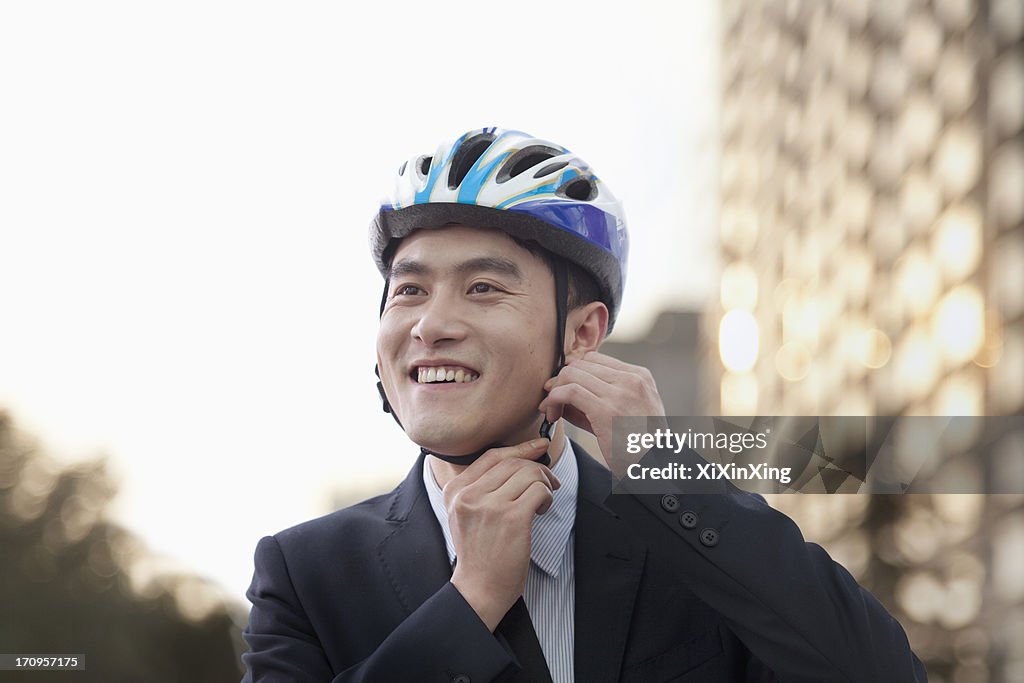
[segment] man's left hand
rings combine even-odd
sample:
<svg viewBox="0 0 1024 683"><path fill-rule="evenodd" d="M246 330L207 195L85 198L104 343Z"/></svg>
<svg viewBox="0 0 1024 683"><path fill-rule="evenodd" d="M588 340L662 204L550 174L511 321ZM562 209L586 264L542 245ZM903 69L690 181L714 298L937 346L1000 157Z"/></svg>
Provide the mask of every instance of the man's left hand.
<svg viewBox="0 0 1024 683"><path fill-rule="evenodd" d="M620 462L612 447L612 419L617 416L665 416L665 410L652 375L647 368L629 364L599 352L588 352L582 358L570 361L558 374L543 385L548 394L538 407L551 423L562 417L574 425L595 435L604 458L610 469L618 474L630 463Z"/></svg>

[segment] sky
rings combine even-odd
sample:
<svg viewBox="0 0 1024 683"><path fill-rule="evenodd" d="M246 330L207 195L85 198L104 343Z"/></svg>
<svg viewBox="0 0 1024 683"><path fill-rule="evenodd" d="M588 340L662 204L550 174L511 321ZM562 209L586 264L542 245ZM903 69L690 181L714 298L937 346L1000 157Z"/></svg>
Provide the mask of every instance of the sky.
<svg viewBox="0 0 1024 683"><path fill-rule="evenodd" d="M367 227L401 162L469 129L491 125L519 129L564 145L588 161L625 205L632 239L629 278L615 339L637 338L662 308L699 308L715 293L718 102L718 19L714 2L514 3L371 3L354 8L337 3L201 2L3 3L0 13L0 406L62 462L105 456L119 491L108 513L169 563L214 581L240 602L252 575L252 552L260 537L330 511L336 499L386 491L402 477L418 454L377 401L372 368L381 281L368 254Z"/></svg>

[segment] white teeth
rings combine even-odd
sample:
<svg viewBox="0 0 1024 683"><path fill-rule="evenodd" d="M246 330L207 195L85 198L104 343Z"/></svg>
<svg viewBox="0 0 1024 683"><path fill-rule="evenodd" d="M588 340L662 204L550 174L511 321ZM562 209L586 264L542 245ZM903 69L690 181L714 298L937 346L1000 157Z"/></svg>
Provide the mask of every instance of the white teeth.
<svg viewBox="0 0 1024 683"><path fill-rule="evenodd" d="M466 383L474 381L479 378L479 374L460 368L438 367L422 367L417 369L417 379L418 383L450 382L461 383Z"/></svg>

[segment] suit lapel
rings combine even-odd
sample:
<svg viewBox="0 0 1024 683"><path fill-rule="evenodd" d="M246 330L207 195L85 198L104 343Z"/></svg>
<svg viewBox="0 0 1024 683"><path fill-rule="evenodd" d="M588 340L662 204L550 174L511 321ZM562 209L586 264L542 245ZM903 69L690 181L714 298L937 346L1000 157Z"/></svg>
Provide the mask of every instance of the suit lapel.
<svg viewBox="0 0 1024 683"><path fill-rule="evenodd" d="M391 493L392 501L385 520L394 528L378 545L378 555L387 578L406 613L410 614L448 582L452 574L441 530L431 507L422 480L423 456L421 455L403 482Z"/></svg>
<svg viewBox="0 0 1024 683"><path fill-rule="evenodd" d="M577 444L573 443L579 468L579 491L574 534L575 558L575 638L574 657L575 679L581 681L617 680L621 668L632 617L634 602L644 567L646 548L630 531L626 523L603 505L612 488L611 473L592 458Z"/></svg>
<svg viewBox="0 0 1024 683"><path fill-rule="evenodd" d="M630 532L628 526L603 504L612 488L611 473L574 443L579 471L579 487L574 536L575 586L575 680L582 681L618 680L631 623L634 602L645 562L646 548ZM422 455L402 483L393 491L386 519L392 529L378 545L378 555L383 572L408 616L452 578L443 538L422 482Z"/></svg>

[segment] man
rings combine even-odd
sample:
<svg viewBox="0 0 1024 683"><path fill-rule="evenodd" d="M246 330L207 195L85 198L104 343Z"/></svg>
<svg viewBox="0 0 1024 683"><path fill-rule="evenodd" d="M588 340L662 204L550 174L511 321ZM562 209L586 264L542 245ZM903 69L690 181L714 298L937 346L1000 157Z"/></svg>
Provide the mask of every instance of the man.
<svg viewBox="0 0 1024 683"><path fill-rule="evenodd" d="M680 681L863 681L925 681L925 674L898 623L818 546L805 543L795 525L759 498L724 485L718 495L612 496L613 474L565 437L561 417L594 434L612 469L621 474L626 464L611 448L612 416L664 414L651 374L597 352L621 304L628 240L620 205L585 163L558 144L491 127L470 132L400 167L394 192L371 225L371 249L385 280L377 352L383 404L422 452L406 479L392 492L263 539L257 548L247 640L246 681Z"/></svg>

